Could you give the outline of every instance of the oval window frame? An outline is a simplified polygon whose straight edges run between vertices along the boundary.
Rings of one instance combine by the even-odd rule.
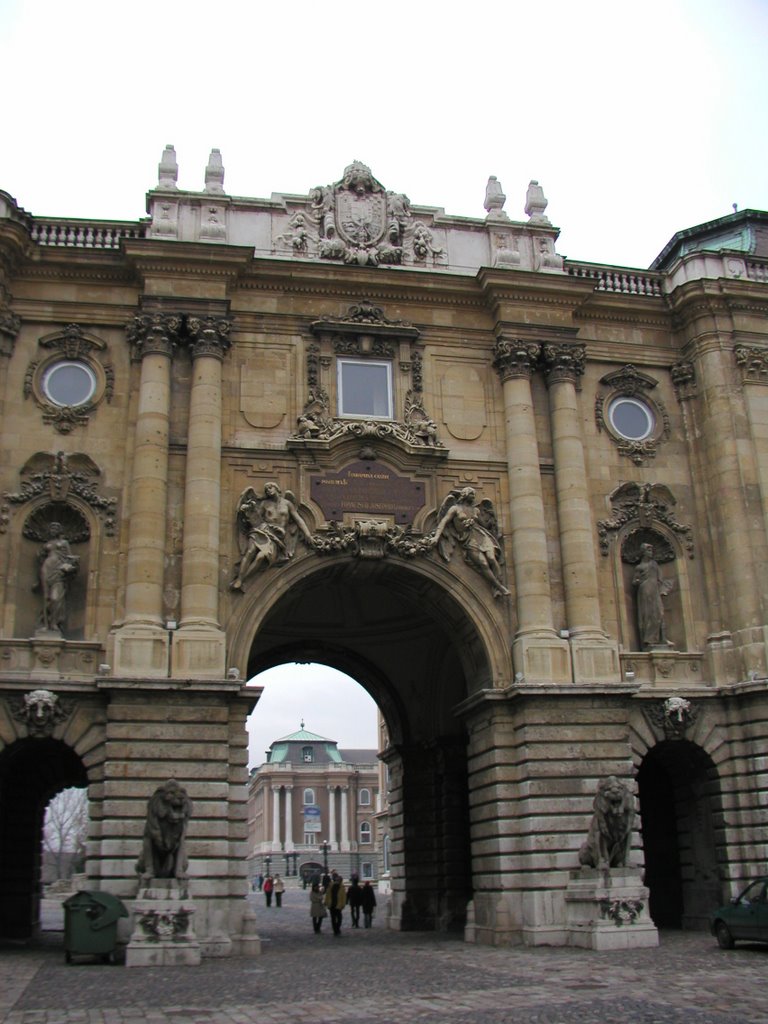
[[[627,441],[639,443],[654,438],[656,431],[658,420],[656,412],[653,407],[647,400],[624,394],[618,394],[609,399],[606,412],[608,424],[615,435]],[[621,404],[628,404],[644,413],[646,420],[646,431],[641,434],[630,434],[616,422],[615,411]]]
[[[80,358],[63,358],[59,357],[52,360],[41,369],[40,382],[40,390],[46,402],[57,408],[67,408],[80,409],[90,406],[95,402],[100,383],[98,375],[92,365],[87,361]],[[55,394],[50,385],[52,376],[59,370],[73,367],[82,370],[90,382],[90,388],[87,395],[81,400],[75,403],[62,401]]]

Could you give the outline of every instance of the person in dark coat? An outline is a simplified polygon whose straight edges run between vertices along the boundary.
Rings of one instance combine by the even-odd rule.
[[[366,881],[361,891],[360,897],[364,920],[364,928],[370,928],[372,924],[372,920],[376,905],[376,896],[374,890],[369,881]]]
[[[356,876],[352,876],[352,880],[350,885],[347,890],[347,903],[350,908],[352,927],[359,928],[360,911],[361,905],[362,889]]]

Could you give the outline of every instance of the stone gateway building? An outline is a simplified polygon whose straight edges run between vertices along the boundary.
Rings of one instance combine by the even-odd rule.
[[[768,213],[744,211],[675,234],[649,271],[592,265],[560,257],[541,186],[531,181],[523,220],[509,219],[500,182],[489,179],[483,220],[416,205],[358,161],[308,194],[249,199],[226,194],[220,154],[213,150],[200,193],[178,190],[175,152],[166,148],[144,220],[128,223],[38,218],[0,192],[0,816],[1,934],[19,939],[35,931],[41,819],[48,799],[65,786],[88,786],[92,820],[87,885],[116,894],[134,911],[147,800],[171,778],[188,794],[189,891],[202,956],[258,950],[258,925],[246,910],[246,719],[259,694],[243,682],[269,666],[296,661],[326,662],[354,676],[376,699],[385,721],[392,893],[387,914],[393,929],[458,929],[483,944],[578,942],[574,905],[586,884],[597,898],[604,867],[579,866],[600,783],[615,776],[632,849],[622,870],[641,896],[600,903],[614,927],[643,913],[642,878],[657,926],[700,926],[708,909],[765,866],[768,715]]]

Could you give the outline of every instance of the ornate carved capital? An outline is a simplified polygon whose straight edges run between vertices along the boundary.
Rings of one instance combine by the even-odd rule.
[[[20,317],[14,314],[7,309],[0,309],[0,356],[10,357],[13,351],[15,341],[21,326],[21,321]]]
[[[133,345],[135,354],[139,359],[148,354],[158,354],[172,356],[175,347],[178,343],[182,320],[180,314],[150,313],[135,315],[126,325],[126,331],[129,343]]]
[[[737,365],[741,368],[743,383],[757,383],[768,384],[768,348],[739,345],[734,348],[734,355]]]
[[[530,378],[536,367],[541,351],[541,345],[536,342],[530,342],[519,339],[502,336],[497,339],[494,345],[493,360],[492,366],[498,373],[502,383],[507,380],[521,377]]]
[[[568,380],[578,386],[579,379],[584,373],[586,361],[586,346],[581,344],[545,343],[542,347],[542,360],[546,368],[546,380],[548,385]]]
[[[671,378],[677,399],[681,401],[695,397],[697,393],[697,382],[694,364],[689,361],[682,361],[673,365],[670,369]]]
[[[231,320],[212,316],[202,317],[192,316],[187,319],[187,329],[192,357],[194,360],[200,356],[212,356],[222,361],[231,344],[229,334],[232,324]]]

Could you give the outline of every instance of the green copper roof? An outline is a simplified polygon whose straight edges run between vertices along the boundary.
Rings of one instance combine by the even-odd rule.
[[[295,742],[313,742],[334,743],[337,742],[305,730],[302,722],[302,728],[296,732],[280,738],[274,742],[280,743]]]

